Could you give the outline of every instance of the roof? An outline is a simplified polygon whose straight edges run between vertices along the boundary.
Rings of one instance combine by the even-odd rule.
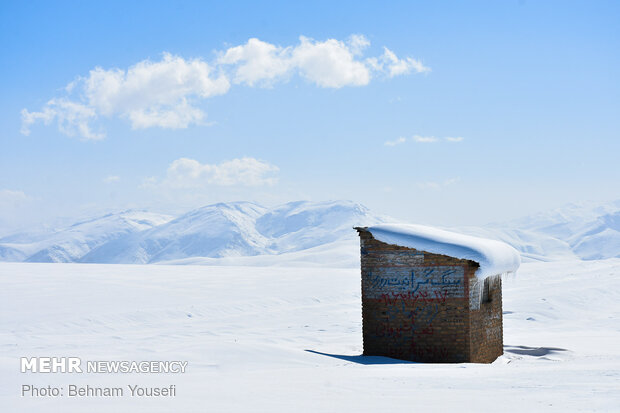
[[[479,266],[476,272],[476,276],[481,279],[491,276],[513,273],[519,268],[521,261],[518,251],[504,242],[471,236],[421,225],[393,224],[382,224],[363,228],[370,232],[376,240],[389,244],[412,248],[430,253],[444,255],[477,262]]]

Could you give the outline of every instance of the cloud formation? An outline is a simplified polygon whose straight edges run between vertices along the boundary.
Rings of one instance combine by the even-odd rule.
[[[202,188],[213,185],[218,186],[231,186],[235,185],[252,186],[272,185],[276,183],[279,170],[277,166],[249,157],[243,157],[222,162],[218,164],[203,164],[196,160],[188,158],[181,158],[173,161],[167,169],[165,178],[158,184],[157,180],[149,177],[142,186],[153,187],[161,186],[169,188],[187,189],[196,188]]]
[[[112,175],[105,177],[102,181],[107,184],[115,183],[120,181],[120,177],[115,175]]]
[[[438,141],[438,138],[436,138],[432,136],[426,136],[414,135],[412,138],[413,141],[419,143],[434,143]]]
[[[402,144],[406,142],[408,140],[404,137],[400,137],[392,141],[387,141],[383,144],[386,146],[394,146]]]
[[[417,143],[421,143],[425,144],[430,143],[435,143],[443,141],[453,143],[463,142],[464,138],[462,137],[448,137],[440,138],[432,136],[413,135],[410,139],[404,137],[400,137],[395,140],[383,142],[385,146],[394,146],[402,144],[408,141],[412,141]]]
[[[160,61],[143,60],[125,69],[95,67],[87,76],[79,77],[65,88],[67,96],[50,99],[39,112],[22,109],[22,133],[28,135],[33,124],[41,122],[47,126],[55,122],[62,133],[88,140],[102,139],[106,134],[100,129],[93,128],[92,123],[98,119],[118,117],[129,121],[134,130],[154,127],[176,129],[204,123],[206,115],[199,105],[205,99],[227,93],[232,85],[243,85],[249,87],[271,87],[279,82],[285,82],[296,75],[319,87],[326,88],[337,88],[368,85],[374,77],[390,78],[411,73],[422,73],[431,70],[419,61],[410,57],[398,58],[395,53],[385,47],[382,56],[364,58],[363,53],[371,44],[363,35],[352,35],[347,40],[328,39],[321,42],[301,35],[298,45],[282,47],[252,37],[244,44],[216,52],[216,58],[210,63],[200,58],[188,59],[165,52]]]
[[[422,73],[432,71],[429,67],[424,66],[421,61],[408,57],[401,59],[398,58],[395,53],[386,47],[385,46],[383,55],[378,58],[372,58],[366,59],[368,63],[374,70],[385,73],[391,78],[396,76],[410,74],[411,72]]]
[[[26,109],[22,110],[22,133],[29,134],[31,125],[40,120],[47,124],[56,121],[60,131],[70,136],[78,135],[84,139],[102,139],[105,135],[101,132],[93,132],[89,123],[99,116],[110,117],[117,116],[129,120],[133,129],[139,129],[157,126],[165,128],[185,128],[191,124],[200,123],[204,117],[203,111],[193,105],[191,101],[226,93],[230,86],[228,80],[224,75],[214,76],[212,67],[200,59],[188,60],[165,53],[160,62],[142,61],[126,70],[96,68],[90,71],[88,76],[80,77],[66,87],[68,92],[78,91],[80,101],[73,101],[66,98],[49,100],[41,112],[30,112]]]
[[[32,199],[22,191],[18,191],[5,189],[1,189],[0,192],[0,208],[9,207],[16,207]]]
[[[30,126],[36,122],[41,121],[46,125],[56,121],[59,131],[68,136],[79,136],[84,139],[93,140],[103,139],[104,134],[99,132],[95,132],[91,129],[90,122],[96,118],[97,114],[95,109],[89,106],[63,98],[53,99],[48,101],[41,112],[30,112],[25,109],[21,110],[22,122],[21,133],[25,135],[30,135]]]

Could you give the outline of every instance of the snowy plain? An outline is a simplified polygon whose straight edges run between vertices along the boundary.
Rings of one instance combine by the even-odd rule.
[[[265,266],[125,265],[91,264],[0,263],[0,404],[2,412],[245,412],[316,411],[327,412],[400,410],[405,411],[619,411],[620,402],[620,259],[523,263],[516,276],[504,278],[504,355],[491,364],[417,364],[379,357],[362,357],[359,268],[307,267],[299,257],[281,267]],[[186,374],[36,374],[19,372],[19,356],[76,356],[88,360],[187,360],[189,364]],[[64,386],[71,384],[97,386],[157,386],[176,384],[177,394],[175,398],[43,398],[20,397],[21,384]]]
[[[503,277],[504,355],[492,364],[419,364],[378,357],[362,357],[359,239],[352,226],[377,225],[389,220],[351,201],[320,202],[294,202],[271,208],[244,202],[205,206],[177,217],[145,211],[125,211],[87,219],[57,229],[0,236],[0,268],[0,412],[188,412],[373,411],[391,409],[438,411],[534,411],[620,411],[620,201],[604,205],[576,205],[506,223],[457,229],[462,233],[501,240],[518,249],[524,261],[515,276]],[[84,360],[187,360],[186,374],[47,374],[19,372],[19,357],[80,357]],[[115,387],[137,384],[144,387],[176,385],[175,398],[78,398],[20,397],[21,385]]]

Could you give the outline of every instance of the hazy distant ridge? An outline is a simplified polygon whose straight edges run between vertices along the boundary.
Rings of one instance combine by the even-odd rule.
[[[35,235],[21,234],[0,238],[0,261],[122,263],[149,263],[166,262],[199,264],[204,263],[245,263],[253,265],[271,265],[268,256],[286,254],[293,259],[311,263],[312,259],[303,255],[315,256],[315,261],[334,260],[353,264],[358,254],[356,235],[351,227],[390,221],[390,219],[373,213],[361,204],[348,201],[315,202],[297,201],[269,209],[250,202],[220,203],[199,208],[177,217],[144,211],[131,210],[106,215],[75,223],[69,227],[51,233]],[[608,204],[591,206],[575,205],[505,223],[479,227],[462,227],[454,230],[470,234],[502,240],[516,247],[525,259],[542,260],[573,259],[602,259],[620,256],[620,201]]]
[[[278,254],[303,250],[346,239],[354,240],[353,225],[367,225],[383,221],[362,205],[347,201],[321,202],[297,201],[270,209],[248,202],[221,203],[196,209],[175,218],[143,211],[125,211],[78,223],[39,239],[28,239],[27,235],[13,236],[0,239],[0,261],[122,263],[151,263],[195,257],[219,258]]]

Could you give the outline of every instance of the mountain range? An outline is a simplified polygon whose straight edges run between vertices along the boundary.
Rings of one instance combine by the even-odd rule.
[[[271,208],[248,202],[220,203],[199,208],[177,217],[145,211],[131,210],[108,214],[75,223],[68,227],[43,233],[19,233],[0,238],[0,261],[114,263],[144,264],[149,263],[241,265],[276,265],[287,262],[315,265],[338,262],[343,266],[355,266],[359,253],[354,226],[365,226],[395,220],[374,213],[362,205],[349,201],[312,202],[298,201]],[[604,205],[570,205],[560,209],[523,218],[505,223],[478,227],[448,228],[459,232],[501,240],[517,248],[526,260],[583,259],[587,260],[620,257],[620,200]]]
[[[280,254],[308,249],[335,242],[355,239],[355,233],[351,228],[356,225],[369,225],[385,221],[370,212],[365,206],[347,201],[318,202],[297,201],[269,209],[250,202],[220,203],[199,208],[177,217],[144,211],[128,210],[76,223],[68,227],[50,233],[33,235],[23,233],[0,238],[0,261],[50,262],[123,263],[145,264],[196,257],[209,258],[235,257]]]
[[[461,232],[502,240],[517,248],[525,258],[547,261],[561,259],[575,259],[590,260],[620,257],[620,199],[606,204],[583,203],[567,205],[553,210],[528,216],[504,223],[492,224],[478,228],[460,228]]]

